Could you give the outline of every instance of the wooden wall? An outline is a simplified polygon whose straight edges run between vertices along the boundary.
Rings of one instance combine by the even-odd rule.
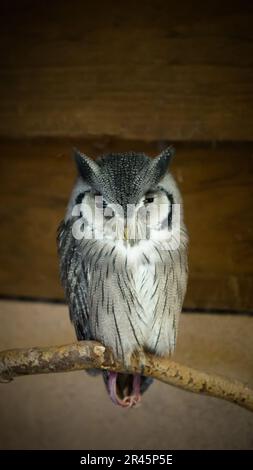
[[[56,227],[63,215],[75,172],[70,155],[73,146],[79,146],[82,151],[93,156],[110,151],[136,150],[155,155],[166,142],[173,142],[178,151],[172,168],[184,195],[186,219],[190,232],[190,280],[185,308],[253,310],[253,229],[252,218],[253,124],[253,4],[249,2],[226,1],[188,2],[157,1],[123,2],[48,1],[14,0],[10,2],[4,0],[0,6],[0,192],[1,197],[0,268],[0,295],[62,299],[63,295],[59,282],[55,238]]]

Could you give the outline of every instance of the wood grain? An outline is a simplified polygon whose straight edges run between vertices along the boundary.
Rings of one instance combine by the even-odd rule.
[[[190,235],[190,280],[185,306],[190,308],[219,309],[252,309],[253,303],[252,283],[253,279],[253,243],[252,198],[253,144],[224,144],[214,147],[205,144],[191,145],[182,143],[177,145],[177,155],[173,163],[172,170],[179,184],[184,196],[186,220]],[[77,146],[84,152],[92,156],[111,151],[124,151],[129,150],[144,151],[153,156],[159,151],[157,143],[146,144],[139,141],[122,141],[103,139],[97,141],[61,139],[63,140],[7,141],[0,141],[0,159],[1,171],[0,194],[1,201],[0,214],[1,221],[0,244],[0,294],[10,296],[27,296],[45,298],[63,298],[58,275],[55,235],[57,226],[63,216],[69,195],[75,176],[75,169],[70,155],[73,145]]]
[[[103,135],[126,139],[139,139],[145,141],[164,139],[191,141],[253,140],[253,6],[251,2],[226,1],[190,2],[175,2],[171,0],[117,2],[112,0],[105,2],[90,2],[61,0],[38,2],[31,0],[0,2],[0,136],[24,137],[37,136],[48,136],[97,137]]]

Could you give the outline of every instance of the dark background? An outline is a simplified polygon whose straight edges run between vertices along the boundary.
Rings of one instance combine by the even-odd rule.
[[[253,226],[252,222],[253,118],[253,7],[251,1],[112,1],[96,2],[57,0],[51,1],[13,0],[0,3],[0,244],[1,348],[67,342],[73,338],[65,306],[55,306],[49,302],[64,299],[59,280],[55,236],[57,226],[63,216],[75,175],[71,154],[73,145],[91,157],[111,151],[143,151],[153,156],[168,144],[173,143],[178,151],[172,169],[184,196],[186,221],[190,234],[190,280],[184,310],[191,313],[184,316],[177,354],[184,362],[248,381],[252,381],[252,321],[248,314],[253,311]],[[247,413],[228,405],[186,395],[182,392],[172,391],[172,403],[165,393],[171,388],[156,384],[139,416],[139,429],[131,412],[131,419],[124,418],[108,404],[101,383],[74,373],[69,379],[65,376],[21,379],[2,391],[2,447],[48,447],[103,446],[124,445],[118,430],[125,426],[124,434],[130,437],[129,427],[134,425],[136,431],[126,443],[129,447],[144,446],[204,447],[252,447],[252,421]],[[101,423],[101,414],[114,423],[112,434]],[[64,426],[66,409],[72,409],[68,421],[72,431],[69,435]],[[16,302],[10,300],[44,300],[49,304]],[[93,397],[97,392],[101,404],[96,413]],[[83,404],[82,393],[90,393]],[[156,423],[156,431],[152,435],[152,423]],[[88,437],[90,428],[95,433]],[[81,429],[83,421],[88,428]]]

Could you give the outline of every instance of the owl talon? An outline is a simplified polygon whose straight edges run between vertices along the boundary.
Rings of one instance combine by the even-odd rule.
[[[141,396],[142,395],[129,395],[131,396],[126,396],[122,401],[122,402],[121,406],[129,408],[136,407],[140,406]]]
[[[114,372],[109,372],[108,386],[108,390],[110,397],[114,404],[118,405],[125,408],[130,408],[134,407],[139,406],[141,401],[141,397],[140,388],[141,378],[139,374],[133,375],[132,388],[130,395],[127,395],[122,398],[119,395],[117,388],[117,383],[118,373]]]

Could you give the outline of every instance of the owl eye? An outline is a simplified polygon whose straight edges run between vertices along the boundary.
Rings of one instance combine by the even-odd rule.
[[[104,211],[104,217],[107,221],[108,220],[112,219],[115,215],[115,211],[109,206],[107,206]]]
[[[150,195],[147,195],[144,200],[144,204],[149,204],[154,202],[154,196]]]
[[[95,193],[95,199],[96,207],[103,210],[103,214],[105,219],[108,220],[112,219],[115,215],[115,211],[111,208],[105,200],[102,195],[97,193],[96,195]]]
[[[95,199],[96,207],[104,210],[107,206],[107,202],[106,202],[101,194],[95,194]]]

